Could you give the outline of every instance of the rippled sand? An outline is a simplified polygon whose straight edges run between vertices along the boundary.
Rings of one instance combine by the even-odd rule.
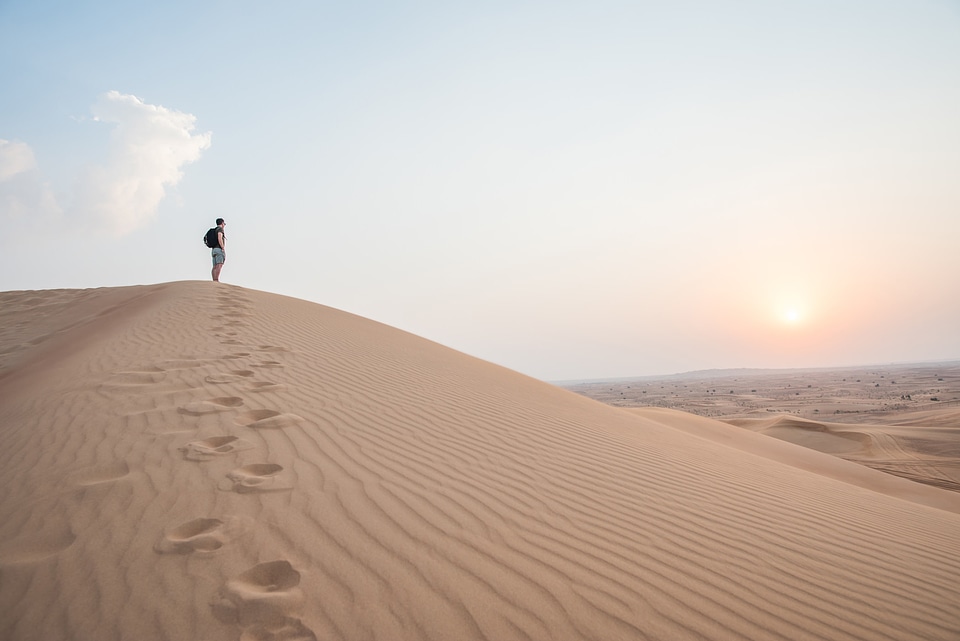
[[[376,323],[316,304],[221,284],[190,282],[140,287],[0,293],[0,639],[275,639],[571,639],[825,639],[956,640],[960,633],[960,494],[890,476],[816,451],[690,414],[659,409],[645,415],[605,405]],[[796,428],[772,423],[761,430]]]

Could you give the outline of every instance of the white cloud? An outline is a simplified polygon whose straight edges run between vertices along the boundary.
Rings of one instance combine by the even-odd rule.
[[[93,120],[112,125],[107,155],[103,163],[87,166],[76,180],[72,196],[66,208],[61,208],[52,188],[38,168],[33,150],[25,143],[0,139],[0,221],[3,225],[0,240],[14,242],[15,231],[25,232],[55,222],[57,228],[94,228],[122,235],[146,224],[155,214],[169,187],[176,185],[183,176],[182,167],[197,160],[211,144],[211,133],[194,134],[196,116],[159,106],[147,104],[137,97],[110,91],[102,96],[92,108]]]
[[[199,159],[201,153],[211,145],[211,133],[194,134],[196,116],[143,102],[135,96],[111,91],[102,96],[91,110],[95,120],[113,125],[107,158],[103,164],[88,167],[78,179],[70,215],[82,223],[92,222],[118,234],[124,234],[145,224],[153,217],[168,187],[176,185],[183,176],[182,167]]]
[[[0,223],[4,224],[4,236],[12,236],[14,226],[20,228],[45,221],[60,212],[51,187],[44,181],[38,170],[33,151],[28,144],[0,139]]]
[[[36,168],[36,163],[32,149],[27,144],[19,142],[11,142],[6,140],[0,139],[0,182],[5,182],[17,174]]]

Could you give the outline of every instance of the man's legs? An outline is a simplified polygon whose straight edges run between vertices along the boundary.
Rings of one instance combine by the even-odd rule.
[[[225,261],[225,256],[215,254],[213,257],[212,280],[219,283],[219,276],[222,268]]]

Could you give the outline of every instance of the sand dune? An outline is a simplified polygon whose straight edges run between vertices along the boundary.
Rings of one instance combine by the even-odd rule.
[[[719,421],[664,408],[633,408],[626,411],[735,449],[757,455],[876,492],[960,514],[960,494],[950,484],[933,481],[943,473],[943,460],[937,460],[938,469],[925,471],[927,476],[921,478],[907,473],[899,474],[885,466],[855,455],[872,451],[870,436],[860,431],[861,426],[836,425],[838,434],[830,433],[830,425],[795,417],[778,416],[761,419],[731,419]],[[937,442],[944,443],[941,436]],[[909,456],[901,450],[900,455]]]
[[[776,440],[777,452],[752,450],[750,432],[680,413],[646,416],[612,408],[385,326],[319,305],[226,285],[199,282],[83,291],[0,293],[0,639],[444,639],[826,639],[960,639],[960,518],[950,492],[918,485],[914,495],[884,486],[880,475],[850,481],[845,461]]]
[[[829,454],[898,476],[949,490],[960,491],[960,428],[956,428],[958,410],[948,409],[907,414],[899,417],[893,425],[845,424],[811,420],[790,416],[782,416],[759,419],[726,419],[727,423]]]

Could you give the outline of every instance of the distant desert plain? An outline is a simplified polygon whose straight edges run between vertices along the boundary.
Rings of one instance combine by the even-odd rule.
[[[960,360],[934,363],[894,364],[881,366],[788,370],[710,370],[659,377],[568,383],[563,387],[619,408],[666,408],[718,419],[723,422],[849,460],[885,472],[954,491],[960,491]]]
[[[4,641],[482,641],[958,641],[960,635],[960,492],[955,491],[957,367],[947,366],[646,381],[592,390],[603,402],[525,376],[385,325],[319,304],[221,283],[179,282],[131,287],[0,292],[0,638]]]

